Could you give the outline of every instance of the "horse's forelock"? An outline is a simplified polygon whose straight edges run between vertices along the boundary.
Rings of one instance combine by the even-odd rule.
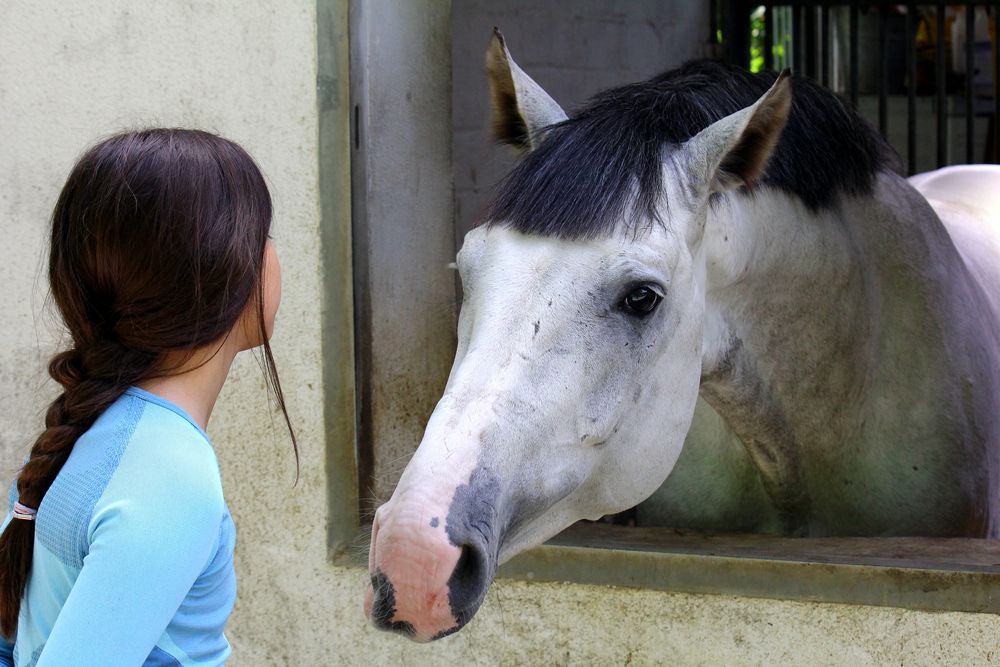
[[[600,237],[658,222],[661,208],[667,204],[663,174],[663,157],[711,124],[754,103],[775,82],[775,73],[754,75],[740,68],[712,61],[695,61],[644,82],[608,90],[594,97],[573,118],[545,129],[543,141],[502,180],[486,213],[490,224],[502,224],[526,233],[572,239]],[[898,158],[876,131],[834,94],[807,79],[794,79],[792,112],[784,132],[761,183],[797,196],[813,211],[831,207],[841,194],[870,194],[876,174],[885,168],[897,169]]]

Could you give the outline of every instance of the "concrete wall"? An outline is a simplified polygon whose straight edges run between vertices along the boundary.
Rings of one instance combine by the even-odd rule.
[[[326,499],[324,399],[320,333],[322,295],[317,161],[316,4],[313,0],[290,2],[87,2],[18,0],[0,5],[0,282],[0,308],[4,323],[0,353],[0,459],[4,479],[9,479],[30,445],[55,386],[45,378],[44,365],[60,334],[43,312],[46,284],[43,270],[47,218],[74,159],[89,144],[112,131],[151,124],[206,128],[238,141],[258,160],[269,182],[275,204],[274,237],[284,268],[285,291],[273,347],[302,449],[302,480],[294,487],[294,460],[280,420],[269,410],[261,374],[250,355],[241,355],[208,427],[219,455],[226,495],[238,527],[237,568],[241,590],[230,628],[236,665],[326,664],[341,643],[328,640],[336,608],[359,625],[358,603],[344,595],[330,597],[340,581],[359,587],[360,573],[339,580],[326,565]]]
[[[709,1],[666,0],[455,0],[453,10],[453,144],[458,242],[473,225],[487,202],[490,189],[514,163],[514,156],[504,147],[493,145],[490,137],[488,88],[484,70],[484,57],[493,25],[501,28],[515,61],[567,110],[574,109],[600,90],[642,80],[706,53],[709,29]]]
[[[347,1],[322,1],[323,16],[336,24],[319,26],[324,39],[336,40],[341,61],[323,64],[317,100],[317,4],[312,0],[281,2],[93,2],[84,7],[55,0],[7,0],[0,7],[0,297],[4,328],[0,344],[0,457],[5,478],[12,475],[40,424],[42,408],[54,392],[42,369],[58,338],[58,330],[45,315],[43,261],[47,216],[74,157],[96,137],[127,126],[166,124],[211,128],[242,143],[257,157],[269,179],[276,203],[275,236],[284,267],[285,294],[275,336],[275,352],[301,442],[303,477],[293,486],[292,458],[279,423],[267,409],[260,373],[250,358],[240,358],[209,426],[222,466],[227,497],[238,527],[237,563],[240,595],[228,632],[235,648],[232,665],[342,665],[817,664],[999,664],[1000,621],[994,616],[670,594],[576,585],[499,582],[478,618],[463,632],[429,646],[418,646],[366,627],[359,609],[366,576],[361,568],[331,566],[327,556],[328,522],[344,520],[342,508],[327,509],[330,481],[345,472],[326,463],[335,440],[351,429],[327,413],[350,403],[350,390],[335,378],[351,377],[353,368],[324,367],[323,354],[342,354],[345,340],[329,337],[351,319],[335,305],[344,303],[343,283],[335,280],[350,259],[339,242],[349,231],[349,187],[341,171],[334,185],[319,182],[320,155],[347,158],[348,97],[344,69]],[[343,120],[323,126],[334,135],[318,138],[318,117]]]

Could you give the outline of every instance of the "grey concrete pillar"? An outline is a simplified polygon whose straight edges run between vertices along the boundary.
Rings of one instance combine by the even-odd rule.
[[[420,441],[426,421],[443,390],[455,348],[455,277],[449,266],[455,255],[451,145],[451,2],[446,0],[355,0],[351,5],[352,182],[357,374],[359,473],[361,498],[386,500],[403,467]]]

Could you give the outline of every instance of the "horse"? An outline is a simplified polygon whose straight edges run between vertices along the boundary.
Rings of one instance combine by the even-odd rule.
[[[390,498],[373,516],[365,612],[375,625],[425,642],[458,631],[478,610],[499,564],[582,519],[596,519],[637,505],[645,523],[802,536],[999,536],[1000,524],[1000,166],[955,167],[907,179],[898,174],[898,158],[874,129],[835,95],[804,78],[745,70],[709,61],[689,63],[652,79],[599,93],[571,117],[515,63],[498,31],[486,52],[496,138],[525,154],[500,185],[482,223],[467,234],[457,259],[463,293],[454,366],[422,439]]]

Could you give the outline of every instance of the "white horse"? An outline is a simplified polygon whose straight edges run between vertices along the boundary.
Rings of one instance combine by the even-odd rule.
[[[486,224],[468,233],[458,259],[464,292],[457,353],[447,387],[392,497],[375,515],[366,610],[376,625],[425,641],[456,631],[477,611],[499,563],[584,518],[593,519],[632,507],[663,487],[641,510],[645,522],[802,535],[998,536],[1000,526],[1000,167],[957,167],[905,180],[891,170],[889,150],[873,130],[831,94],[805,80],[752,74],[722,65],[702,62],[598,96],[571,118],[514,63],[497,33],[488,54],[497,136],[529,152],[501,187]]]

